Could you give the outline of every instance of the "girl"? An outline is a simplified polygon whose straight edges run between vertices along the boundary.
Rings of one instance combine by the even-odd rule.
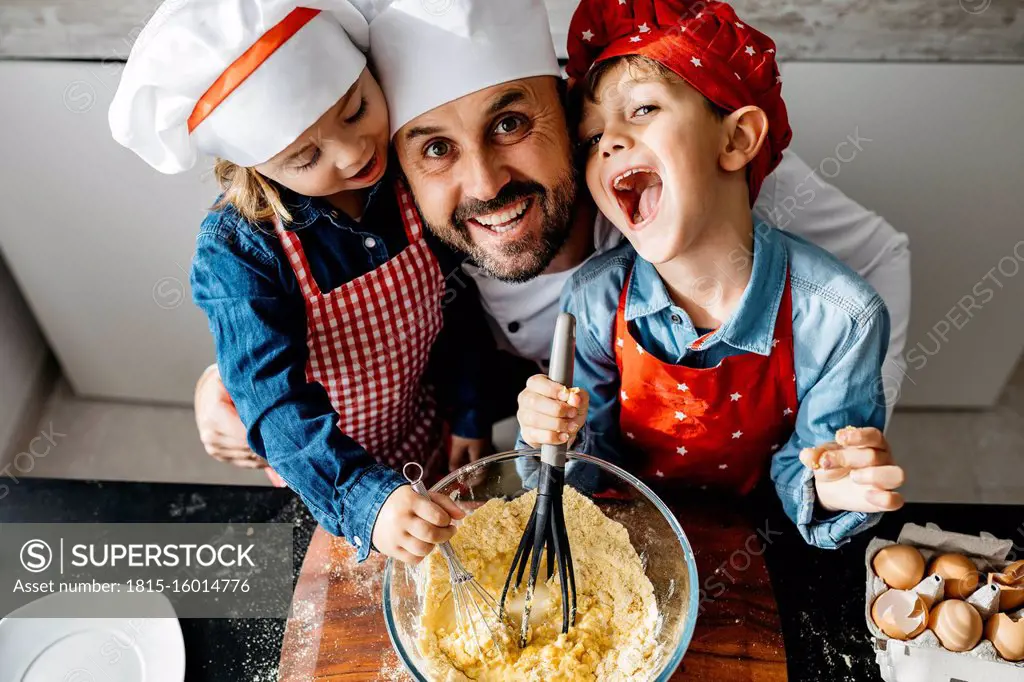
[[[578,130],[587,183],[598,207],[630,242],[592,261],[574,275],[563,295],[563,308],[578,317],[576,383],[586,391],[576,395],[538,375],[520,397],[520,423],[526,444],[563,443],[573,438],[589,413],[582,450],[615,460],[657,483],[672,481],[749,493],[768,469],[784,507],[809,543],[832,548],[877,522],[877,512],[899,508],[903,473],[880,443],[886,411],[881,392],[881,367],[889,334],[888,315],[878,294],[826,252],[764,224],[754,227],[751,208],[765,176],[776,166],[791,137],[772,40],[743,23],[725,3],[620,3],[615,0],[583,0],[570,25],[569,73],[583,108]],[[844,428],[848,423],[874,427],[867,432]]]
[[[130,56],[109,116],[113,137],[165,174],[189,170],[201,151],[218,157],[214,172],[224,192],[201,226],[192,272],[193,296],[208,317],[223,378],[248,430],[249,443],[302,498],[322,526],[354,543],[362,561],[373,547],[388,555],[413,564],[454,533],[450,521],[463,515],[446,496],[426,500],[416,495],[394,468],[413,460],[435,473],[442,465],[442,423],[447,416],[455,434],[475,439],[483,434],[473,391],[473,349],[480,345],[465,326],[457,334],[464,347],[457,358],[450,348],[455,326],[473,317],[474,296],[461,296],[442,307],[445,279],[434,251],[428,245],[411,196],[387,175],[389,126],[386,102],[363,56],[368,34],[366,20],[345,0],[318,0],[301,8],[289,0],[217,0],[213,2],[167,1],[141,34]],[[437,396],[429,379],[443,375],[447,380]],[[480,322],[480,341],[490,338]]]

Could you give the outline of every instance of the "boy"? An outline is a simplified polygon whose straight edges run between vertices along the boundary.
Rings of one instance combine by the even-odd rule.
[[[533,377],[519,400],[522,437],[529,444],[568,442],[590,412],[582,450],[616,462],[650,480],[720,487],[741,494],[751,492],[768,468],[784,507],[809,544],[832,548],[877,522],[877,512],[899,508],[903,472],[885,451],[868,451],[859,460],[841,453],[849,424],[882,428],[886,416],[880,376],[889,334],[888,314],[878,294],[826,252],[766,225],[754,226],[750,208],[765,176],[777,165],[791,137],[772,40],[743,23],[724,2],[691,7],[678,3],[583,0],[570,25],[568,73],[581,108],[578,130],[587,183],[598,207],[631,242],[588,263],[567,285],[562,307],[578,317],[575,383],[585,391],[574,397],[543,377]]]

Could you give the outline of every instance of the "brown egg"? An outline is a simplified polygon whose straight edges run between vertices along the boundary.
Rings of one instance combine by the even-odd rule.
[[[1000,573],[990,573],[988,579],[989,584],[996,584],[1000,590],[999,611],[1006,611],[1015,610],[1024,605],[1024,561],[1018,561],[1008,566]]]
[[[945,598],[950,599],[967,599],[978,587],[981,575],[976,565],[966,556],[959,554],[943,554],[933,560],[928,575],[938,574],[945,580]]]
[[[974,648],[981,639],[983,631],[983,624],[979,612],[971,605],[961,600],[949,599],[938,604],[930,613],[928,627],[935,633],[943,647],[951,651],[960,652],[968,651]]]
[[[876,599],[872,606],[871,614],[873,620],[883,633],[892,638],[902,640],[912,639],[924,631],[928,622],[928,609],[923,599],[915,593],[901,590],[887,590]]]
[[[1016,662],[1024,660],[1024,619],[1014,621],[1008,614],[999,613],[990,618],[985,628],[985,637],[992,642],[1000,656],[1009,661]]]
[[[900,590],[909,590],[918,584],[924,577],[925,567],[924,557],[916,548],[906,545],[895,544],[884,548],[877,553],[871,562],[876,575],[890,587]]]

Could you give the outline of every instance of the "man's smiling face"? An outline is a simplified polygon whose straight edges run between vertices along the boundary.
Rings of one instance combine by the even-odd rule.
[[[513,81],[473,93],[414,118],[397,132],[394,139],[397,155],[424,219],[435,234],[452,246],[469,254],[475,262],[494,276],[507,281],[526,281],[542,273],[568,238],[577,184],[571,159],[571,146],[557,79],[549,75]]]

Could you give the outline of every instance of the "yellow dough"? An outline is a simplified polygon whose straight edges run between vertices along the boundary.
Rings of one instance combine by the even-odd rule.
[[[653,667],[660,652],[655,636],[658,616],[653,587],[630,540],[626,528],[605,516],[591,500],[567,486],[564,495],[564,510],[574,565],[578,600],[577,624],[566,634],[561,634],[561,602],[557,570],[551,582],[537,588],[531,615],[531,637],[525,649],[518,650],[519,613],[526,581],[510,607],[514,634],[500,646],[500,657],[485,645],[485,662],[467,632],[459,632],[454,620],[448,570],[443,558],[436,550],[427,558],[424,607],[419,645],[435,680],[451,682],[470,680],[514,680],[539,681],[597,680],[612,682],[643,679]],[[533,507],[537,495],[533,491],[509,503],[494,498],[469,515],[450,543],[465,566],[497,600],[500,595],[508,569]],[[540,580],[547,576],[543,560]]]

